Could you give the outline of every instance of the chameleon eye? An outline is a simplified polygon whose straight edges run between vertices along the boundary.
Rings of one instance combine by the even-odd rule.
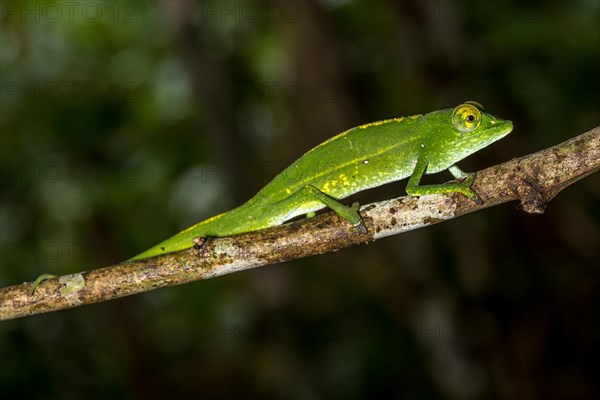
[[[455,108],[452,115],[452,122],[455,128],[462,132],[470,132],[476,129],[480,125],[481,119],[481,114],[478,108],[472,104],[468,103],[464,103]]]

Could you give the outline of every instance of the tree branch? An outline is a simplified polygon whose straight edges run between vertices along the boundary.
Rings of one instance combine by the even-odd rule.
[[[485,208],[509,201],[520,200],[521,208],[528,213],[542,213],[547,203],[561,191],[578,180],[600,170],[600,126],[590,131],[551,148],[477,172],[473,187],[484,202],[480,205],[459,194],[400,198],[374,203],[361,207],[361,214],[369,231],[365,235],[331,212],[316,217],[263,230],[229,237],[209,239],[202,249],[191,249],[139,261],[122,263],[100,269],[52,278],[44,282],[31,295],[31,282],[0,289],[0,320],[4,320],[109,300],[155,289],[214,277],[265,265],[328,252],[434,224]]]

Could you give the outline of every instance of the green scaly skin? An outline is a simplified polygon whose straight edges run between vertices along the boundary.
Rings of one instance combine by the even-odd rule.
[[[365,229],[356,204],[349,208],[338,201],[357,192],[410,177],[406,189],[409,196],[418,196],[430,194],[461,193],[470,198],[477,196],[470,187],[474,176],[463,173],[455,164],[459,161],[509,134],[512,130],[512,122],[500,119],[484,111],[479,103],[467,102],[453,109],[446,109],[409,117],[391,119],[362,125],[343,132],[312,149],[285,169],[251,199],[240,207],[200,222],[130,259],[139,260],[193,247],[195,238],[220,237],[271,227],[303,214],[313,215],[315,211],[328,207],[355,226]],[[418,185],[423,174],[436,173],[448,169],[455,178],[464,180],[431,185]]]

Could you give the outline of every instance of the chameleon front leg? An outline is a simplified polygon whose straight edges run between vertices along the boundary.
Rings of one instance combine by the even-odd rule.
[[[294,210],[307,203],[314,202],[318,202],[326,206],[340,216],[348,221],[354,226],[359,228],[362,233],[366,233],[366,228],[362,219],[358,211],[360,207],[358,203],[354,203],[351,208],[339,202],[321,191],[312,185],[306,185],[282,201],[285,203],[286,208]],[[307,214],[307,218],[315,214],[314,213],[312,212]]]
[[[463,172],[455,165],[449,168],[450,171],[455,178],[466,178],[461,182],[449,182],[441,184],[423,185],[419,187],[419,183],[428,165],[428,161],[423,157],[419,157],[412,174],[409,179],[406,189],[407,194],[411,196],[418,196],[430,194],[438,194],[458,192],[463,194],[469,198],[477,197],[476,193],[470,188],[474,178],[473,175],[468,175]]]

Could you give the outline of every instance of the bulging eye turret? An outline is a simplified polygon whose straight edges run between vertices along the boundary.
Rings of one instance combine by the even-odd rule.
[[[481,122],[481,112],[472,102],[467,102],[460,105],[455,108],[452,114],[452,122],[455,128],[460,131],[466,133],[471,132],[478,128]]]

